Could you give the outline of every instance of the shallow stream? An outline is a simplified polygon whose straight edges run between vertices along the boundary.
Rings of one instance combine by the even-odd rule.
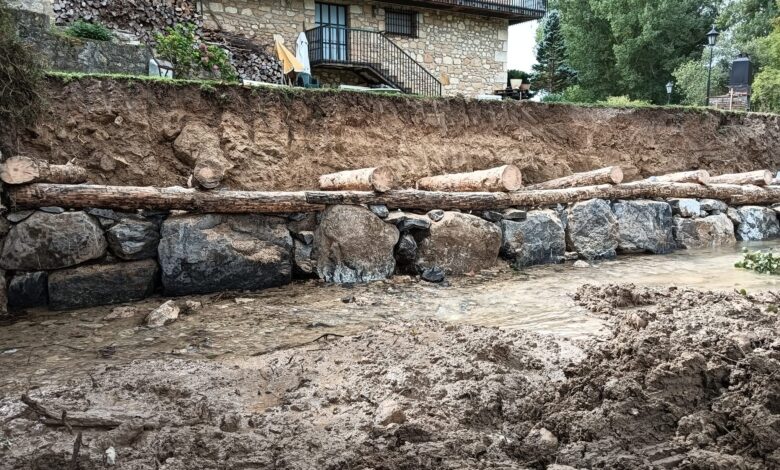
[[[13,393],[77,374],[97,365],[144,358],[173,356],[233,361],[238,358],[315,341],[324,341],[323,334],[347,335],[356,333],[380,322],[411,319],[429,316],[444,320],[505,328],[523,328],[573,338],[604,334],[604,323],[573,303],[572,295],[580,285],[587,283],[632,283],[651,286],[670,285],[709,289],[745,289],[749,291],[776,289],[780,276],[763,275],[734,268],[741,246],[708,250],[684,250],[663,256],[634,256],[594,263],[592,267],[574,268],[572,264],[536,267],[517,272],[504,267],[474,276],[454,279],[443,285],[428,284],[405,277],[355,287],[327,285],[314,280],[254,293],[193,296],[188,299],[202,302],[204,307],[163,328],[151,329],[141,325],[144,316],[167,299],[158,297],[119,307],[109,306],[66,312],[31,311],[16,323],[0,327],[0,388],[0,394]],[[780,248],[780,241],[748,244],[752,249]],[[110,319],[112,312],[124,312],[125,318]]]

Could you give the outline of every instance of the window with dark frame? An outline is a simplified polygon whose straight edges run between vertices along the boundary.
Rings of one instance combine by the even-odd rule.
[[[385,14],[385,32],[388,34],[413,37],[417,37],[417,13],[413,11],[398,10],[386,9]]]

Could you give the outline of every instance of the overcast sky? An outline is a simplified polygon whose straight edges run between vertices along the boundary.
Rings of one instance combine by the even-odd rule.
[[[536,62],[533,50],[536,30],[538,25],[538,21],[534,21],[511,26],[509,27],[508,42],[508,69],[519,69],[527,72],[531,72],[531,66]]]

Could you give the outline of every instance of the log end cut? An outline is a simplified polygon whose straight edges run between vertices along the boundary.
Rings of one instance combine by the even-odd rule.
[[[507,191],[514,191],[519,190],[522,186],[522,178],[520,169],[514,165],[507,165],[503,167],[501,175],[501,179],[503,187]]]
[[[394,182],[393,172],[388,167],[378,167],[371,173],[370,180],[371,186],[375,192],[386,192],[392,189]]]
[[[31,158],[20,156],[10,158],[2,164],[2,168],[0,168],[0,179],[7,184],[22,184],[35,181],[40,175],[39,169],[37,163]]]

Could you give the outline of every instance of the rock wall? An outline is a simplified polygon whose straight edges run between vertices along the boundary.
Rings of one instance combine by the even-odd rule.
[[[191,156],[176,150],[177,137],[193,128],[232,166],[223,185],[230,189],[315,189],[319,175],[338,170],[385,165],[396,171],[400,187],[412,187],[417,178],[443,172],[468,171],[509,163],[519,166],[528,184],[608,165],[621,165],[628,179],[681,170],[704,168],[714,173],[780,168],[780,116],[673,109],[613,109],[511,102],[481,102],[454,98],[432,99],[381,96],[344,92],[232,87],[201,88],[196,85],[87,78],[65,81],[49,79],[48,110],[36,127],[5,146],[26,154],[62,164],[72,159],[88,169],[90,182],[126,185],[185,185],[191,173]]]
[[[0,262],[0,300],[5,307],[5,289],[11,311],[43,306],[59,310],[133,301],[157,293],[174,296],[232,290],[255,290],[284,285],[295,279],[317,277],[333,283],[358,283],[385,279],[395,274],[412,274],[430,282],[441,282],[447,276],[467,274],[494,267],[501,257],[518,269],[533,265],[613,257],[625,253],[666,253],[677,248],[707,247],[734,244],[738,240],[761,240],[780,237],[776,208],[754,206],[728,207],[718,200],[610,201],[594,199],[563,207],[527,211],[519,208],[469,213],[434,210],[424,214],[388,210],[385,206],[332,206],[318,214],[290,214],[284,217],[263,215],[175,214],[152,212],[122,213],[104,209],[72,211],[51,207],[36,211],[15,211],[2,218]]]

